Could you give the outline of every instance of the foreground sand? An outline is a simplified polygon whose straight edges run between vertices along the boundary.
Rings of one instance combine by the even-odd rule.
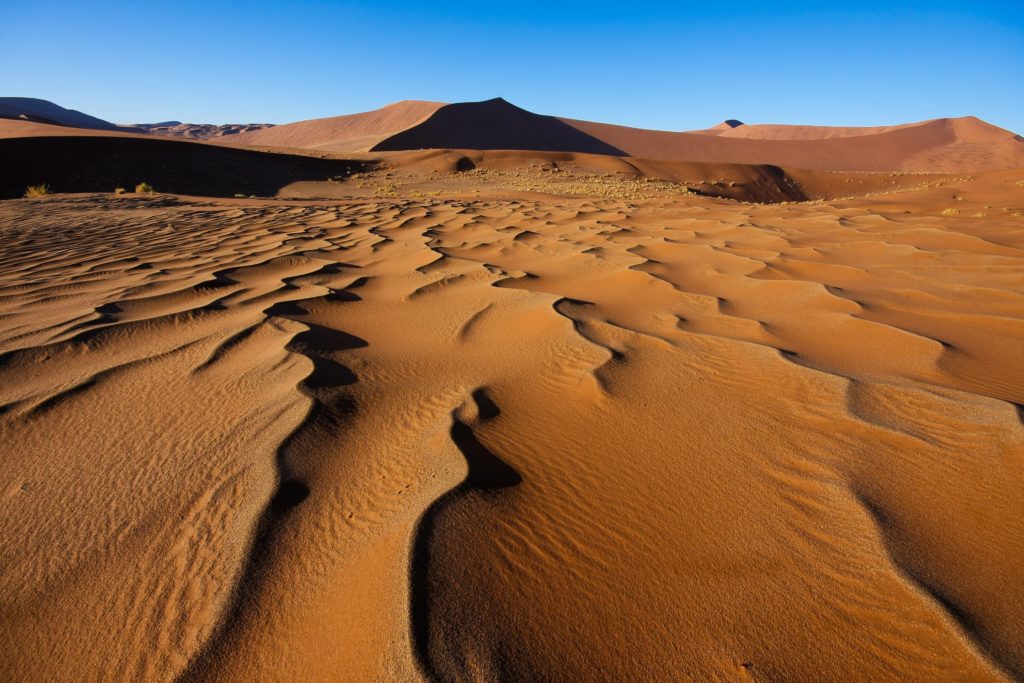
[[[944,187],[859,199],[769,206],[698,197],[639,200],[501,196],[371,197],[322,201],[71,195],[0,203],[0,615],[0,678],[7,680],[893,680],[1008,680],[1024,677],[1024,547],[1024,172],[1008,172]]]

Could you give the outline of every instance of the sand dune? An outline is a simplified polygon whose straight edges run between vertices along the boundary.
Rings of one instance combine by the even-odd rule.
[[[1024,678],[1024,521],[1024,170],[920,178],[786,170],[786,177],[823,195],[854,184],[870,197],[794,202],[757,166],[682,164],[563,153],[440,151],[385,154],[391,164],[336,182],[305,180],[308,193],[338,191],[332,200],[70,194],[0,202],[0,530],[0,678],[7,680],[380,680],[1007,681]],[[690,175],[726,178],[704,189],[749,193],[746,201],[689,192]],[[189,142],[154,141],[177,150],[246,153]]]
[[[957,173],[1024,167],[1024,142],[1018,136],[972,117],[959,119],[940,119],[922,123],[873,129],[852,134],[849,128],[746,126],[693,133],[679,133],[643,130],[582,121],[568,121],[571,125],[633,156],[652,158],[776,165],[828,171],[924,172]]]
[[[305,148],[344,152],[369,150],[381,140],[387,137],[416,125],[445,105],[435,102],[405,100],[370,112],[297,122],[258,131],[241,133],[228,142],[253,146]]]
[[[785,140],[809,140],[848,137],[871,136],[903,129],[934,126],[947,121],[962,128],[975,127],[983,136],[986,129],[997,131],[1001,130],[974,117],[964,117],[960,119],[940,119],[915,123],[885,126],[852,127],[768,124],[747,124],[734,120],[725,121],[709,129],[691,131],[689,132],[735,138]]]
[[[538,115],[520,108],[500,98],[480,102],[452,104],[440,108],[423,121],[383,140],[373,146],[372,151],[402,150],[432,148],[461,148],[486,150],[503,149],[510,150],[563,151],[624,156],[628,153],[586,133],[558,118]]]
[[[685,132],[656,131],[535,114],[499,98],[487,101],[452,104],[401,102],[373,112],[295,123],[231,137],[231,143],[272,147],[291,147],[336,151],[452,149],[558,151],[636,157],[655,160],[772,165],[813,170],[836,171],[960,173],[1024,167],[1024,143],[1019,136],[972,117],[935,120],[911,124],[864,128],[805,126],[739,125],[738,121],[703,131]]]
[[[272,196],[289,183],[307,179],[322,181],[347,176],[368,166],[367,162],[355,160],[330,160],[291,154],[278,154],[128,133],[91,131],[19,121],[0,122],[0,153],[6,162],[0,169],[0,198],[21,196],[30,185],[47,184],[53,192],[112,192],[117,188],[131,190],[139,183],[148,183],[161,191],[208,196],[258,195]]]
[[[121,128],[127,130],[133,130],[144,133],[169,137],[203,140],[214,140],[249,132],[253,132],[272,127],[272,124],[223,124],[219,125],[183,123],[178,121],[168,121],[159,123],[122,125]]]
[[[669,161],[591,153],[514,150],[442,150],[333,154],[290,148],[237,149],[196,140],[171,140],[141,133],[99,131],[11,120],[0,122],[0,151],[9,162],[0,168],[0,197],[20,197],[30,185],[46,184],[55,192],[109,192],[119,187],[130,190],[143,181],[162,191],[216,197],[243,195],[319,198],[367,195],[346,179],[356,174],[372,174],[364,180],[375,190],[398,183],[407,191],[433,192],[458,187],[494,190],[501,185],[511,192],[533,191],[540,194],[629,197],[670,196],[687,193],[757,202],[773,202],[842,197],[934,185],[949,179],[940,175],[817,172],[767,165]],[[493,173],[505,175],[501,182]],[[460,172],[471,175],[460,180]],[[492,173],[486,180],[478,175]]]
[[[515,150],[596,154],[664,161],[766,165],[822,171],[965,173],[1024,167],[1024,140],[1019,136],[973,117],[946,118],[901,125],[854,128],[818,126],[746,125],[732,119],[707,130],[683,132],[649,130],[535,114],[501,99],[451,104],[406,100],[370,112],[303,121],[277,126],[266,124],[182,124],[175,122],[118,126],[45,101],[25,98],[0,98],[0,133],[1,137],[62,134],[43,127],[28,129],[25,125],[56,124],[92,130],[106,130],[203,140],[223,144],[287,151],[300,149],[337,153],[399,151],[434,149]]]
[[[118,126],[109,122],[76,110],[67,109],[49,101],[35,98],[13,97],[0,97],[0,119],[9,119],[29,121],[55,125],[104,130],[115,130]]]

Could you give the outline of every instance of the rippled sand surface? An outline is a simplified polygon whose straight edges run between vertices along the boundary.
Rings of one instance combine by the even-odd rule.
[[[406,196],[324,201],[70,195],[0,202],[0,671],[11,680],[224,680],[752,680],[1012,680],[1024,672],[1024,171],[967,178],[960,185],[840,201],[762,205],[697,197],[646,200]]]

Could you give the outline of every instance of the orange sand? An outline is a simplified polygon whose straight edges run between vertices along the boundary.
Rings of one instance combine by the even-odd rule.
[[[549,184],[516,197],[519,176],[466,175],[458,187],[438,180],[412,191],[376,175],[347,197],[327,201],[76,195],[0,201],[0,601],[0,678],[7,680],[380,680],[1007,681],[1024,675],[1024,170],[936,180],[932,187],[851,199],[765,205],[692,195],[629,199],[561,195]]]

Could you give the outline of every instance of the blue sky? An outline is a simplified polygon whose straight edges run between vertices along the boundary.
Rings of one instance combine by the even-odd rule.
[[[832,125],[875,125],[971,114],[1024,133],[1024,2],[821,3],[735,2],[343,2],[61,2],[0,0],[0,96],[36,96],[119,123],[176,119],[194,122],[282,122],[368,110],[402,99],[462,101],[502,97],[536,112],[652,128],[682,130],[710,126],[727,117],[746,121]]]

